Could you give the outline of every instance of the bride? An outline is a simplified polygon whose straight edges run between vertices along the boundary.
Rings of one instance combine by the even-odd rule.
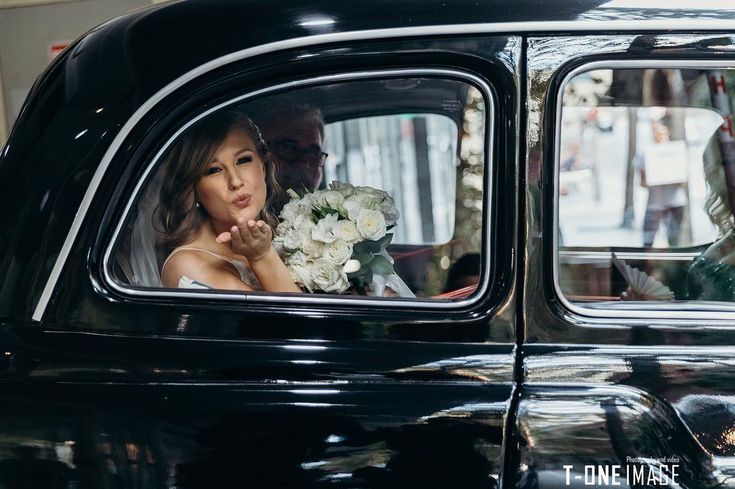
[[[272,245],[273,229],[278,221],[267,211],[269,201],[275,197],[279,187],[275,180],[275,165],[257,128],[246,116],[234,111],[227,111],[205,119],[189,130],[175,142],[164,158],[164,170],[156,215],[157,227],[162,231],[156,244],[162,256],[167,256],[161,270],[161,279],[164,287],[257,290],[276,292],[301,292]]]

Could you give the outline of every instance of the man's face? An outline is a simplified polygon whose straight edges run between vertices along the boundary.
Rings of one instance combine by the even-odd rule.
[[[654,122],[652,125],[654,139],[655,143],[663,143],[669,141],[669,131],[666,125],[659,122]]]
[[[323,139],[319,130],[319,125],[315,120],[308,118],[274,122],[270,127],[263,129],[263,135],[280,167],[277,179],[284,190],[291,188],[300,193],[317,189],[323,177],[324,156],[322,152],[323,144]]]

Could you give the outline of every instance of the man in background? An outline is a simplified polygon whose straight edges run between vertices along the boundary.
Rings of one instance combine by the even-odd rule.
[[[683,141],[674,142],[670,140],[669,119],[665,117],[651,122],[653,144],[643,154],[639,154],[634,161],[634,165],[639,171],[640,185],[648,189],[648,197],[643,226],[643,247],[652,247],[661,222],[664,222],[669,246],[679,246],[685,207],[687,205],[686,148]]]
[[[272,154],[278,162],[279,170],[276,178],[284,191],[290,188],[301,195],[319,188],[323,180],[324,164],[328,155],[323,151],[324,139],[324,119],[319,109],[308,105],[297,105],[275,109],[257,121],[264,139],[267,143]],[[285,194],[274,202],[273,210],[277,215],[290,198]]]

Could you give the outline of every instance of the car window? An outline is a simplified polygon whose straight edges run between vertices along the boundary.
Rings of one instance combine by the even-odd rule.
[[[405,225],[395,227],[393,243],[409,245],[444,244],[451,240],[454,228],[456,191],[458,127],[450,117],[438,114],[403,114],[358,118],[326,124],[325,148],[332,157],[328,159],[325,168],[325,182],[337,180],[384,189],[395,199]],[[430,191],[422,193],[418,191],[422,187]]]
[[[729,303],[735,301],[735,287],[731,278],[735,272],[732,207],[735,184],[735,173],[727,170],[735,160],[732,115],[735,73],[728,69],[661,68],[639,69],[624,68],[583,70],[569,78],[561,93],[556,172],[557,225],[556,230],[558,288],[573,303],[596,307],[602,306],[658,308],[661,304],[676,302],[680,308],[698,308],[700,303]]]
[[[158,295],[164,289],[198,293],[233,291],[261,294],[372,296],[378,298],[450,301],[473,295],[483,274],[483,207],[485,187],[486,96],[474,85],[462,80],[422,76],[389,76],[328,83],[316,83],[255,97],[246,96],[186,123],[150,163],[115,237],[109,271],[114,283],[129,290],[149,289]],[[261,259],[270,259],[267,271],[261,269]]]

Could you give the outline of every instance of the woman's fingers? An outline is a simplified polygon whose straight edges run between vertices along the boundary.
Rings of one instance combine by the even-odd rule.
[[[269,225],[263,221],[259,219],[255,224],[253,232],[254,236],[258,236],[259,238],[264,239],[271,240],[271,229]]]
[[[271,247],[272,231],[269,225],[261,220],[251,220],[245,221],[238,221],[236,225],[231,228],[229,232],[222,233],[217,237],[217,241],[223,243],[229,242],[233,251],[236,253],[244,255],[249,259],[253,259],[261,255]]]
[[[223,232],[217,236],[216,241],[220,243],[227,243],[231,241],[232,240],[232,236],[230,232]]]
[[[244,238],[248,237],[256,241],[258,241],[268,236],[268,227],[266,223],[261,220],[257,221],[250,219],[246,224],[246,225],[240,228]]]
[[[232,239],[232,245],[233,249],[239,249],[244,245],[244,241],[242,233],[242,229],[238,226],[233,226],[230,232]]]
[[[239,230],[242,237],[243,241],[248,243],[252,241],[253,235],[253,231],[252,229],[254,221],[250,220],[248,221],[238,221],[237,226]]]
[[[259,225],[264,235],[269,242],[272,238],[272,230],[270,226],[265,222],[263,221],[259,221]]]

